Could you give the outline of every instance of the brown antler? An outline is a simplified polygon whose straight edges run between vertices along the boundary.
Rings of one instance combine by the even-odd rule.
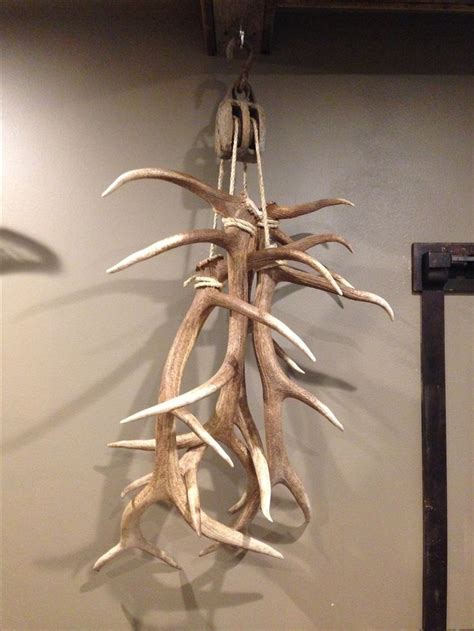
[[[284,440],[282,417],[283,402],[287,398],[295,398],[312,407],[340,429],[342,426],[331,411],[313,395],[297,385],[288,377],[279,364],[277,356],[282,356],[287,363],[298,372],[304,372],[272,339],[271,334],[266,328],[254,322],[252,329],[254,344],[263,390],[265,430],[268,462],[272,485],[283,484],[290,490],[301,509],[307,522],[311,516],[310,503],[301,480],[289,461]],[[281,263],[259,272],[255,300],[255,304],[267,312],[271,310],[272,300],[277,283],[283,281],[296,283],[336,293],[332,284],[314,274],[291,268]],[[337,235],[312,235],[294,242],[286,234],[275,228],[272,234],[281,242],[291,245],[292,249],[306,249],[318,244],[332,242],[342,243],[352,253],[352,248],[345,239]],[[256,509],[255,497],[247,491],[228,511],[232,513],[241,511],[232,524],[233,528],[245,531],[255,515]],[[345,287],[346,282],[343,278],[342,294],[352,299],[370,302],[382,306],[393,320],[393,311],[385,300],[376,295]],[[257,267],[268,259],[262,256],[267,251],[260,250],[249,255],[249,265]],[[215,551],[218,545],[214,544],[200,554]]]
[[[247,230],[241,230],[238,223],[228,224],[221,236],[216,231],[184,235],[164,240],[130,257],[110,270],[116,271],[134,263],[183,244],[208,240],[223,246],[228,251],[228,279],[230,296],[221,296],[215,286],[219,282],[215,268],[215,261],[209,262],[205,271],[214,282],[211,286],[197,290],[192,306],[179,329],[165,364],[158,405],[130,417],[126,421],[156,414],[155,441],[155,463],[152,475],[146,479],[146,485],[126,508],[122,517],[120,542],[97,561],[94,567],[98,569],[125,549],[140,548],[173,565],[177,565],[168,555],[144,540],[139,524],[142,515],[151,504],[162,501],[174,503],[187,522],[199,532],[218,541],[281,557],[277,551],[263,543],[229,528],[212,519],[198,508],[196,477],[192,466],[178,465],[174,415],[183,420],[208,444],[216,448],[215,439],[203,428],[199,430],[199,423],[191,413],[183,407],[221,388],[213,426],[214,436],[225,437],[235,451],[239,450],[237,439],[230,433],[233,423],[233,415],[238,402],[245,349],[247,318],[253,318],[275,328],[292,339],[296,339],[283,323],[247,304],[247,249],[254,239],[251,235],[255,230],[249,221],[252,217],[244,198],[223,194],[190,177],[156,168],[129,172],[117,180],[104,194],[111,192],[126,182],[136,179],[149,177],[173,181],[203,197],[223,214],[248,225]],[[224,362],[217,374],[206,383],[185,395],[178,395],[184,367],[206,318],[215,305],[230,309],[228,347]],[[192,458],[198,461],[204,449],[197,447]],[[301,341],[300,346],[307,349]]]
[[[268,227],[267,219],[245,193],[239,196],[227,194],[183,173],[150,168],[130,171],[122,175],[104,192],[104,197],[130,181],[149,178],[172,182],[192,192],[209,203],[223,218],[223,229],[195,230],[165,238],[132,254],[107,270],[114,273],[175,248],[196,243],[210,243],[224,249],[227,257],[211,256],[196,267],[194,299],[177,332],[165,363],[157,404],[131,415],[121,422],[129,422],[156,416],[154,439],[119,441],[108,446],[155,452],[153,471],[130,483],[122,492],[122,496],[139,491],[127,505],[122,516],[120,541],[95,563],[96,571],[126,549],[140,549],[177,568],[177,563],[164,551],[145,540],[140,528],[141,517],[156,502],[173,504],[194,531],[216,541],[205,553],[221,543],[278,557],[280,553],[270,546],[248,535],[246,530],[259,508],[270,521],[271,486],[280,483],[287,484],[308,520],[310,515],[309,501],[299,478],[290,464],[284,444],[282,421],[282,409],[285,398],[295,398],[312,407],[340,429],[342,425],[328,408],[313,395],[294,383],[281,368],[278,356],[298,372],[304,372],[272,338],[272,329],[287,338],[314,361],[314,356],[304,342],[282,322],[271,314],[272,298],[278,281],[287,281],[328,291],[353,299],[377,303],[393,315],[387,303],[373,294],[356,290],[343,278],[306,253],[307,249],[321,243],[338,242],[350,249],[349,243],[336,235],[315,235],[294,241],[278,228],[278,221],[310,213],[330,205],[352,204],[343,199],[327,199],[291,207],[269,204],[267,208],[273,237],[280,245],[266,248],[258,236],[258,227]],[[238,458],[247,475],[246,492],[229,511],[238,513],[231,527],[214,520],[201,509],[197,474],[207,447],[211,447],[232,467],[232,461],[224,447]],[[184,369],[201,330],[212,311],[218,306],[229,312],[227,350],[222,364],[218,371],[204,383],[184,393],[180,391]],[[249,321],[253,323],[252,334],[263,388],[266,455],[247,401],[244,364]],[[218,397],[214,412],[203,425],[189,409],[192,404],[216,392]],[[176,436],[175,418],[187,425],[191,433]],[[249,298],[254,270],[258,275],[253,305]],[[286,261],[298,262],[314,270],[310,273],[289,266]],[[227,280],[228,293],[221,290]],[[178,449],[186,449],[180,459]]]

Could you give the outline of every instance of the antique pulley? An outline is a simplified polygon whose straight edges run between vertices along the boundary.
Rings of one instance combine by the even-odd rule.
[[[241,41],[240,48],[247,49],[248,55],[238,78],[219,105],[216,116],[215,131],[215,149],[217,156],[221,159],[227,160],[231,158],[235,123],[237,119],[239,132],[237,147],[237,161],[254,163],[256,159],[256,153],[253,121],[255,121],[258,130],[261,153],[264,149],[265,143],[265,114],[263,108],[256,102],[253,89],[249,82],[248,77],[253,58],[253,51],[249,44]],[[227,49],[227,58],[232,59],[234,49],[237,41],[233,38],[229,43]]]

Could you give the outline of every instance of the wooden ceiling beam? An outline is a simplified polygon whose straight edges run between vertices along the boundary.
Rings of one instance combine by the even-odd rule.
[[[238,35],[240,28],[244,29],[246,41],[252,45],[255,51],[262,53],[270,53],[272,38],[274,18],[277,10],[288,11],[305,11],[330,10],[358,12],[363,11],[474,13],[474,0],[408,0],[402,1],[388,0],[359,1],[353,0],[223,0],[200,0],[202,23],[206,49],[209,55],[224,54],[227,44],[231,38]]]

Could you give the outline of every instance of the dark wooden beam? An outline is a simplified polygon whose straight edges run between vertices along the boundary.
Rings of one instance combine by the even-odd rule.
[[[445,631],[447,622],[447,545],[448,539],[446,433],[446,400],[444,290],[434,290],[422,291],[421,308],[421,363],[422,385],[422,459],[423,483],[423,631]]]
[[[467,0],[405,0],[404,2],[391,0],[362,1],[350,0],[328,0],[324,1],[312,0],[279,0],[277,3],[277,8],[291,11],[300,10],[308,10],[329,9],[345,11],[381,11],[414,12],[424,11],[428,12],[474,12],[474,2]]]
[[[423,617],[422,630],[427,631],[445,631],[447,620],[448,523],[447,486],[445,327],[445,314],[444,303],[446,295],[474,293],[474,243],[415,243],[412,247],[412,291],[421,293],[421,321],[422,435],[423,499]]]
[[[206,49],[209,55],[225,54],[225,49],[230,38],[237,35],[241,26],[244,31],[246,39],[257,53],[270,53],[274,19],[276,11],[308,11],[331,10],[349,12],[376,11],[383,12],[417,12],[474,13],[474,0],[405,0],[404,2],[391,0],[362,1],[348,0],[200,0],[202,21]]]
[[[213,6],[213,0],[200,0],[201,12],[201,20],[203,31],[205,46],[208,55],[215,55],[217,51],[216,45],[215,28]]]

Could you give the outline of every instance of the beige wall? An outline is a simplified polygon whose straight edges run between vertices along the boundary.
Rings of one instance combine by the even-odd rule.
[[[39,263],[10,263],[4,275],[4,622],[4,630],[327,629],[417,629],[421,623],[421,489],[419,347],[419,298],[410,294],[410,246],[413,241],[473,240],[472,185],[472,79],[462,74],[467,36],[447,17],[446,34],[452,49],[439,53],[442,37],[413,50],[417,26],[406,30],[414,61],[388,37],[390,20],[399,36],[404,22],[376,17],[382,29],[356,18],[355,33],[348,22],[333,16],[313,40],[302,19],[277,23],[277,53],[257,64],[252,81],[268,116],[268,143],[264,163],[269,197],[289,203],[329,196],[345,196],[356,202],[356,209],[334,208],[294,221],[292,232],[336,231],[351,239],[353,257],[333,246],[321,256],[359,287],[384,294],[397,312],[394,324],[376,307],[346,302],[342,310],[332,298],[307,290],[283,294],[274,311],[307,340],[319,358],[302,381],[330,405],[347,428],[343,435],[297,403],[287,404],[286,432],[291,456],[310,493],[315,517],[306,528],[285,489],[277,488],[273,502],[274,526],[258,518],[252,531],[284,552],[284,562],[252,555],[236,560],[224,553],[200,559],[196,555],[203,545],[181,521],[158,507],[146,520],[147,533],[156,534],[185,569],[176,572],[157,562],[125,556],[98,575],[91,573],[91,563],[117,539],[123,485],[149,470],[149,455],[109,452],[104,445],[112,439],[151,436],[150,423],[119,426],[118,419],[153,402],[165,354],[193,292],[181,284],[206,249],[175,252],[110,278],[103,271],[123,256],[159,238],[188,228],[210,224],[210,212],[189,195],[163,183],[138,183],[102,201],[99,193],[124,169],[154,165],[188,171],[211,182],[217,178],[212,146],[212,113],[236,71],[224,61],[203,54],[196,2],[136,4],[135,14],[123,3],[35,3],[10,3],[7,23],[4,118],[5,161],[3,250]],[[449,627],[474,627],[473,560],[472,298],[447,300],[450,542]],[[201,473],[204,504],[218,507],[219,516],[238,495],[238,476],[210,457]],[[208,376],[222,352],[224,324],[220,319],[204,331],[185,380],[189,386]],[[250,388],[255,416],[259,416],[259,384],[252,358]],[[446,74],[439,74],[437,59],[444,59]],[[391,46],[383,64],[384,40]]]

